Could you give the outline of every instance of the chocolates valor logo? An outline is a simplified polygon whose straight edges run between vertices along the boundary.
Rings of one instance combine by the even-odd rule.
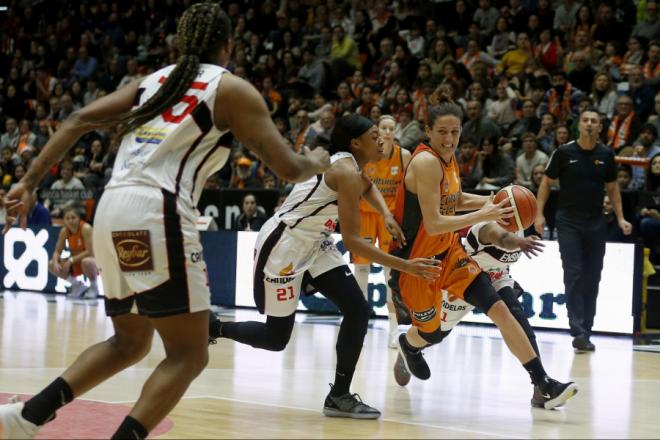
[[[149,231],[147,230],[141,230],[137,231],[113,231],[112,236],[121,270],[125,272],[148,271],[153,270],[153,262]]]

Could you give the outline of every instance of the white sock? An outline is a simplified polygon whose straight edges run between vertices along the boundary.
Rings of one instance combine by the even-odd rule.
[[[383,270],[387,292],[387,296],[389,301],[391,301],[391,290],[389,286],[389,281],[391,274],[391,269],[388,267],[383,266]]]
[[[398,330],[398,324],[397,320],[396,315],[395,313],[390,313],[388,314],[389,332],[392,333]]]
[[[360,264],[355,264],[355,277],[358,284],[363,293],[364,297],[368,300],[368,279],[370,271],[370,265]]]
[[[394,305],[392,303],[392,294],[391,289],[389,286],[389,282],[391,269],[388,267],[383,267],[384,275],[385,279],[387,299],[388,313],[388,319],[390,332],[398,331],[398,323],[396,315],[396,312],[390,311],[394,309]]]

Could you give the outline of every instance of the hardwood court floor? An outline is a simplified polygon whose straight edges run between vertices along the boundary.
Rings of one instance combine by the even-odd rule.
[[[568,335],[551,331],[536,334],[546,368],[557,379],[573,378],[581,390],[562,410],[550,411],[529,408],[531,388],[527,374],[507,350],[496,329],[462,325],[441,345],[427,350],[426,358],[432,368],[432,378],[424,383],[414,379],[405,389],[396,385],[390,372],[397,352],[386,347],[387,332],[385,320],[372,320],[352,389],[384,413],[379,421],[365,421],[325,418],[320,412],[330,382],[334,380],[336,318],[300,314],[289,346],[281,353],[266,352],[224,340],[210,348],[211,362],[172,413],[158,438],[569,438],[656,438],[660,436],[660,353],[633,352],[630,338],[594,337],[597,351],[589,355],[574,355]],[[104,316],[102,301],[85,302],[38,294],[6,292],[0,302],[0,394],[33,394],[57,376],[84,348],[113,334],[111,324]],[[152,353],[136,366],[121,373],[83,397],[89,401],[118,408],[125,414],[138,395],[146,377],[163,356],[162,344],[156,338]],[[55,422],[76,426],[91,423],[95,415],[61,411]],[[232,319],[259,319],[258,314],[250,310],[222,311]],[[115,421],[109,421],[96,432],[107,437],[113,432]],[[73,438],[89,437],[88,431],[67,434]]]

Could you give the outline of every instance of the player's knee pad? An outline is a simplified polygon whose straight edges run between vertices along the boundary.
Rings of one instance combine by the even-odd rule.
[[[263,348],[270,351],[283,351],[286,347],[288,343],[290,338],[290,334],[286,335],[282,334],[274,333],[268,338],[267,345]]]
[[[427,342],[431,345],[440,343],[451,331],[442,331],[440,327],[432,332],[427,333],[419,331],[419,335]]]

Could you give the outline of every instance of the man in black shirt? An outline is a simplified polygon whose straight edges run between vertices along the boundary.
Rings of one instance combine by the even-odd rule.
[[[615,213],[618,225],[626,236],[632,232],[632,225],[624,219],[620,194],[616,179],[617,175],[613,151],[598,141],[602,126],[598,113],[589,108],[581,113],[578,126],[579,139],[560,146],[551,156],[537,195],[538,214],[535,223],[535,230],[542,235],[545,222],[543,210],[549,195],[550,185],[558,178],[560,182],[559,198],[556,220],[560,253],[562,260],[567,308],[571,335],[574,337],[573,346],[578,352],[592,351],[596,348],[589,340],[596,310],[596,301],[603,262],[607,232],[607,224],[602,210],[605,188]]]

